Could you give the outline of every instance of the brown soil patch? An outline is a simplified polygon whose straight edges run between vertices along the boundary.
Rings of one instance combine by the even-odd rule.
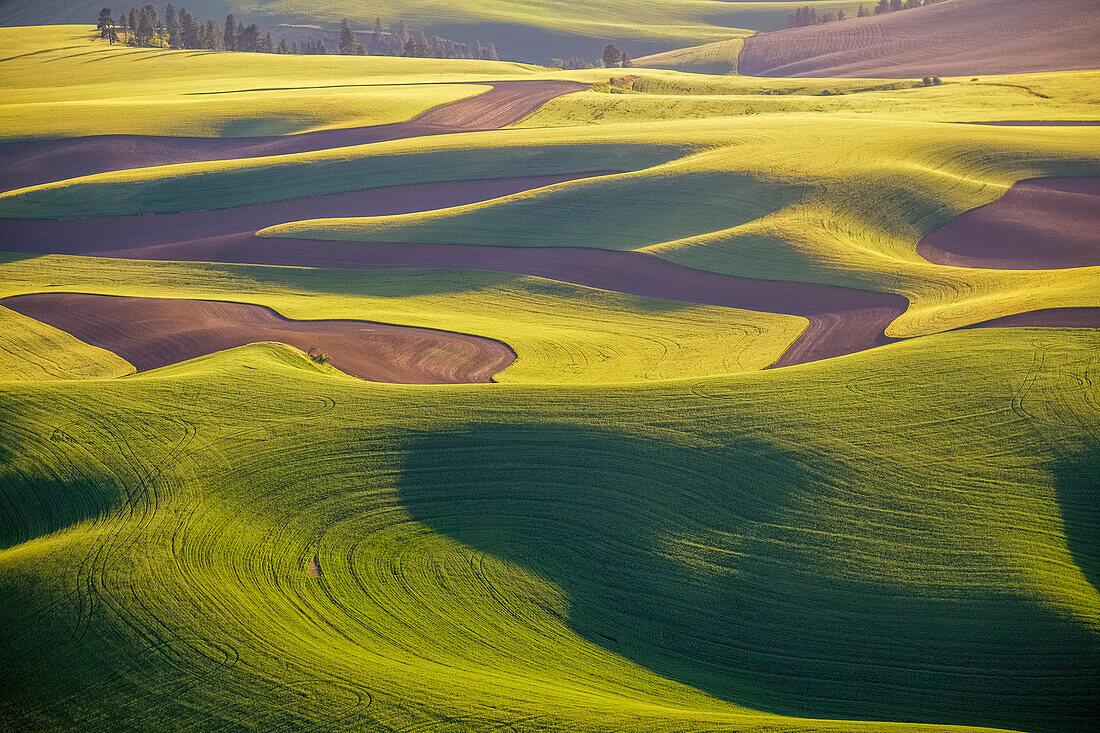
[[[568,248],[519,248],[442,245],[372,244],[257,238],[251,233],[269,225],[306,218],[393,214],[459,205],[601,172],[523,178],[422,184],[378,189],[204,212],[75,220],[0,220],[0,237],[7,251],[76,254],[136,259],[192,261],[370,270],[405,268],[483,270],[528,275],[653,298],[804,316],[810,326],[774,366],[785,366],[856,352],[891,342],[883,330],[908,307],[902,296],[822,285],[737,278],[683,267],[644,253]],[[50,293],[8,297],[3,304],[118,354],[142,371],[256,341],[277,341],[327,353],[333,365],[362,379],[403,383],[486,382],[516,358],[504,343],[469,335],[362,321],[292,321],[260,306],[223,302]],[[160,163],[287,153],[418,135],[500,127],[520,119],[551,98],[584,87],[568,82],[501,82],[490,93],[433,109],[404,124],[281,137],[232,140],[114,136],[0,146],[0,180],[10,187],[22,177],[41,182],[89,172]],[[1076,197],[1080,191],[1054,187],[1058,193]],[[1065,309],[1055,317],[1063,326]]]
[[[965,2],[947,2],[875,16],[760,34],[747,38],[738,61],[740,74],[765,76],[920,78],[926,76],[957,76],[977,74],[1000,74],[1099,68],[1100,64],[1100,17],[1079,0],[969,0]]]
[[[282,136],[234,139],[109,135],[56,140],[15,142],[0,145],[0,190],[8,190],[102,172],[167,164],[288,154],[422,136],[496,129],[518,121],[536,110],[552,98],[588,88],[580,83],[562,81],[491,81],[492,89],[480,95],[435,107],[406,122],[375,126],[330,130]]]
[[[759,280],[721,275],[680,266],[644,253],[573,248],[516,248],[489,246],[401,244],[371,244],[256,237],[245,233],[131,250],[93,253],[102,256],[158,260],[197,261],[370,270],[412,268],[482,270],[537,276],[578,285],[662,299],[805,316],[811,325],[774,366],[785,366],[856,352],[894,341],[883,334],[887,325],[907,309],[907,300],[901,296],[817,284]]]
[[[265,340],[285,343],[305,351],[325,352],[331,364],[346,373],[366,380],[410,384],[442,384],[492,382],[492,377],[514,361],[515,353],[500,341],[469,335],[436,330],[353,320],[288,320],[267,307],[241,303],[181,299],[126,297],[66,293],[43,293],[8,297],[0,301],[6,307],[60,329],[84,341],[116,353],[142,372],[223,350]]]
[[[1078,307],[1076,308],[1062,308],[1042,309],[994,319],[969,326],[966,328],[1013,327],[1051,327],[1074,328],[1100,328],[1100,307]]]
[[[1001,198],[990,204],[965,212],[944,226],[926,235],[917,247],[917,252],[930,262],[954,266],[1011,269],[1067,268],[1100,265],[1100,178],[1046,178],[1018,182]]]

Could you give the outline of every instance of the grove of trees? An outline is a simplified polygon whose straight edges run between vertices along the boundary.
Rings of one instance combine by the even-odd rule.
[[[787,28],[808,26],[849,19],[842,8],[832,11],[819,12],[813,7],[807,5],[796,9],[794,13],[787,16]],[[877,5],[870,12],[862,3],[858,8],[856,17],[864,17],[920,7],[937,3],[944,0],[879,0]]]
[[[604,67],[609,68],[614,68],[618,67],[627,68],[633,65],[631,58],[628,54],[612,44],[605,47],[602,58]]]
[[[377,18],[365,48],[365,52],[371,55],[400,56],[433,58],[499,60],[497,49],[493,43],[484,44],[478,39],[471,45],[435,35],[429,39],[423,31],[410,32],[402,21],[397,22],[384,31],[381,18]],[[355,35],[348,26],[347,32],[353,40]],[[342,27],[342,37],[341,49],[343,46],[344,31]]]
[[[148,4],[121,14],[115,19],[111,8],[102,8],[97,25],[101,37],[112,43],[120,42],[135,47],[306,54],[325,54],[330,53],[323,39],[288,42],[286,38],[275,41],[270,32],[264,32],[255,24],[240,24],[232,14],[228,15],[223,26],[214,20],[203,19],[168,3],[162,20],[155,5]],[[378,55],[462,59],[500,60],[494,44],[477,41],[471,45],[436,36],[429,39],[423,31],[409,32],[400,20],[384,32],[379,17],[366,44],[360,42],[346,18],[341,24],[337,53],[351,55]]]

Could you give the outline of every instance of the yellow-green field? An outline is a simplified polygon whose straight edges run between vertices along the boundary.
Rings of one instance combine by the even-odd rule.
[[[1100,328],[960,328],[1035,309],[1100,307],[1100,268],[982,269],[932,264],[916,252],[923,236],[1028,178],[1100,176],[1100,127],[981,127],[975,120],[1100,120],[1100,71],[914,81],[749,78],[736,75],[737,32],[710,24],[792,3],[632,3],[630,25],[618,28],[627,5],[482,2],[473,10],[426,1],[408,5],[406,21],[526,23],[592,37],[609,31],[721,43],[647,61],[653,68],[571,71],[495,62],[209,53],[107,47],[84,25],[0,29],[0,139],[21,146],[45,139],[114,134],[244,138],[399,122],[510,80],[578,80],[593,88],[556,97],[511,126],[269,156],[157,165],[42,181],[0,194],[0,228],[123,215],[160,237],[163,219],[138,215],[227,216],[238,207],[408,185],[589,172],[590,176],[463,205],[391,214],[272,222],[252,244],[369,252],[372,247],[469,246],[534,257],[592,249],[731,278],[846,288],[908,300],[882,326],[897,343],[804,364],[768,369],[818,325],[809,317],[715,305],[686,285],[675,301],[502,271],[393,266],[368,269],[80,256],[32,250],[11,233],[0,245],[0,296],[57,292],[254,303],[293,319],[353,319],[462,332],[505,342],[517,357],[491,384],[401,385],[360,381],[282,344],[256,343],[139,373],[118,355],[0,305],[0,713],[11,730],[748,731],[1082,731],[1095,727],[1100,706]],[[316,13],[372,19],[386,4],[325,1]],[[303,4],[278,1],[263,11],[294,20]]]
[[[543,2],[539,0],[479,0],[465,3],[452,0],[279,0],[192,0],[186,8],[199,16],[224,21],[227,12],[278,32],[293,27],[302,37],[335,27],[347,17],[356,31],[368,36],[377,18],[383,19],[384,28],[400,20],[411,28],[451,37],[464,42],[493,42],[506,57],[547,62],[552,57],[582,56],[594,61],[608,42],[622,43],[635,56],[695,44],[745,37],[756,30],[772,30],[786,26],[787,16],[803,5],[812,5],[820,11],[833,11],[842,8],[853,17],[860,3],[856,0],[589,0],[585,2]],[[0,25],[55,22],[76,23],[94,22],[102,5],[89,0],[71,0],[63,4],[16,3],[0,7]]]
[[[484,91],[483,86],[453,82],[528,75],[532,67],[518,64],[375,57],[367,69],[360,59],[338,56],[320,57],[243,53],[229,55],[202,51],[177,51],[88,44],[88,29],[63,26],[0,29],[0,43],[5,49],[4,73],[0,83],[4,96],[0,111],[0,139],[48,138],[98,134],[135,134],[216,137],[241,137],[295,133],[328,128],[401,122],[433,106]]]

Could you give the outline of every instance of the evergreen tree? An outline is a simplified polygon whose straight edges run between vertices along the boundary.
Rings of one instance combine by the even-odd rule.
[[[223,44],[226,51],[233,51],[237,50],[237,41],[238,29],[235,17],[231,13],[226,19]]]
[[[108,38],[109,34],[109,28],[113,25],[112,12],[110,8],[105,7],[100,10],[97,28],[99,30],[101,38]]]
[[[890,0],[890,11],[898,11],[903,9],[903,0]]]
[[[181,27],[178,15],[172,5],[168,5],[166,12],[166,26],[168,34],[169,48],[179,49],[184,47]]]
[[[251,24],[240,30],[239,37],[237,41],[237,50],[242,51],[253,52],[258,51],[261,40],[258,26],[255,24]]]
[[[198,21],[188,12],[183,8],[179,13],[179,27],[180,47],[188,49],[195,49],[201,47],[201,40],[199,36],[199,32],[202,28]]]
[[[858,8],[857,17],[866,17],[870,14],[862,3]]]
[[[402,20],[398,22],[395,27],[391,28],[391,51],[390,55],[399,56],[404,54],[406,46],[410,38]]]
[[[150,45],[155,34],[156,26],[153,16],[148,11],[150,6],[146,6],[138,11],[136,34],[139,43],[143,45]]]
[[[207,20],[207,36],[206,49],[213,51],[220,51],[224,50],[224,39],[223,32],[219,24],[213,20]]]
[[[371,36],[368,49],[371,54],[383,54],[384,48],[381,17],[377,17],[375,22],[374,29]]]
[[[277,53],[282,54],[286,54],[290,53],[290,49],[285,38],[280,39],[277,50]]]
[[[261,52],[270,53],[275,53],[275,44],[270,32],[267,32],[260,44],[259,49]]]
[[[890,12],[890,5],[889,0],[879,0],[878,5],[875,7],[874,14],[878,15],[883,14]]]
[[[156,34],[157,30],[162,27],[159,18],[157,8],[152,4],[147,4],[141,9],[146,13],[151,29],[152,29],[151,36]]]
[[[421,58],[430,56],[430,46],[423,31],[419,31],[411,36],[407,39],[404,55],[410,57],[419,57]]]
[[[605,67],[610,68],[618,67],[621,61],[622,51],[616,46],[612,44],[606,46],[603,53],[603,59]]]
[[[341,54],[349,55],[354,53],[354,48],[356,43],[356,39],[354,33],[351,28],[347,18],[343,18],[341,25],[339,44],[339,50]]]

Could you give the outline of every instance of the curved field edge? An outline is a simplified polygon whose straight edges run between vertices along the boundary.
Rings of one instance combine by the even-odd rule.
[[[743,47],[744,39],[739,38],[726,41],[722,41],[639,57],[633,60],[634,67],[656,68],[695,73],[722,74],[736,74],[738,70],[738,57]]]
[[[298,320],[286,318],[273,309],[229,301],[109,296],[55,291],[0,298],[0,304],[66,331],[84,341],[116,353],[143,371],[257,341],[277,341],[296,347],[321,364],[329,364],[350,375],[370,381],[422,384],[493,382],[493,376],[516,360],[515,351],[501,341],[460,333],[351,319],[331,320]]]
[[[471,86],[492,79],[525,78],[538,68],[526,65],[477,61],[445,61],[386,57],[304,56],[131,48],[94,40],[94,27],[44,27],[0,28],[0,41],[9,52],[0,63],[5,72],[0,81],[5,100],[0,106],[0,137],[3,141],[111,134],[138,134],[240,138],[404,121],[436,105],[477,93]],[[43,64],[51,72],[42,76]]]
[[[110,703],[119,725],[153,728],[260,720],[271,726],[501,725],[533,730],[615,730],[634,724],[654,730],[947,730],[946,722],[1032,730],[1076,730],[1091,716],[1100,608],[1079,507],[1097,438],[1095,332],[1007,329],[943,334],[782,371],[628,387],[455,386],[434,390],[335,379],[300,369],[276,346],[246,347],[118,381],[7,385],[2,393],[4,550],[0,552],[0,619],[24,632],[2,647],[4,675],[23,678],[4,704],[8,719],[66,727],[89,721]],[[830,715],[916,722],[914,726],[827,719]]]
[[[598,383],[657,380],[764,368],[776,362],[805,329],[808,321],[801,317],[635,296],[527,276],[475,271],[417,270],[345,270],[145,261],[57,256],[13,259],[0,266],[3,277],[0,297],[47,291],[56,278],[64,278],[66,289],[105,295],[236,301],[269,307],[290,319],[357,319],[465,333],[501,341],[514,350],[518,358],[494,378],[499,382],[536,383]]]
[[[65,332],[0,306],[0,381],[32,381],[62,379],[113,378],[133,373],[133,366],[112,352],[89,345]]]
[[[1021,269],[1068,268],[1100,265],[1100,238],[1096,233],[1100,228],[1100,177],[1040,178],[1017,181],[1001,197],[990,203],[970,210],[923,237],[917,248],[917,253],[933,263],[961,266]]]
[[[1041,176],[1095,175],[1100,169],[1095,137],[1085,128],[1018,129],[875,121],[797,121],[780,130],[762,120],[725,120],[722,136],[739,141],[646,170],[561,184],[465,206],[394,216],[303,221],[266,228],[260,235],[316,239],[517,246],[575,246],[609,249],[639,249],[691,268],[763,280],[806,281],[904,295],[912,306],[887,332],[894,338],[921,335],[1037,308],[1098,305],[1091,270],[992,271],[931,265],[915,252],[922,235],[963,212],[996,199],[1016,180]],[[682,139],[717,141],[714,121],[676,124]],[[618,124],[598,126],[599,135],[630,134],[637,139],[637,131]],[[850,146],[835,146],[831,140],[861,140],[856,159]],[[672,123],[655,123],[645,128],[663,135]]]

